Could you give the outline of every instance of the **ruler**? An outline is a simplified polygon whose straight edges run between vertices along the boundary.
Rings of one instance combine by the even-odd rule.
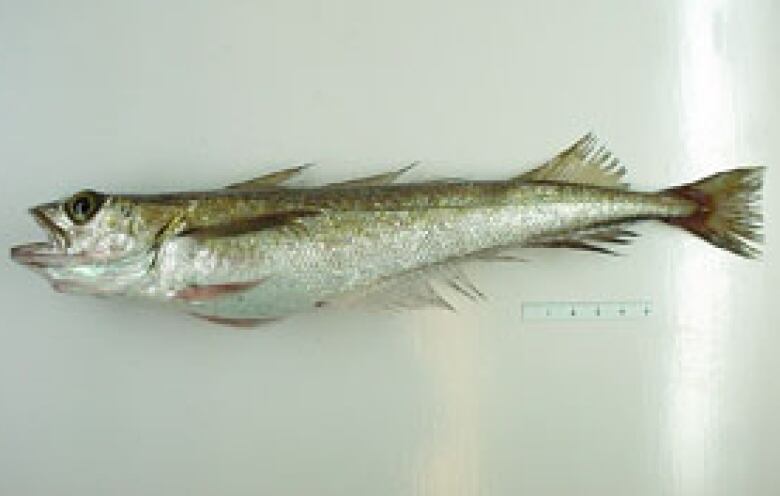
[[[521,305],[522,320],[570,320],[630,320],[645,319],[653,316],[652,303],[648,301],[593,301],[589,302],[526,302]]]

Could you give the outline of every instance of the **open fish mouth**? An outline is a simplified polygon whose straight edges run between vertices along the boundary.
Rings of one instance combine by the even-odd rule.
[[[48,236],[48,241],[28,243],[12,247],[10,254],[12,259],[21,264],[38,268],[59,267],[73,261],[73,256],[67,253],[69,242],[67,236],[63,230],[46,216],[40,207],[34,207],[29,211],[35,220],[44,230]]]

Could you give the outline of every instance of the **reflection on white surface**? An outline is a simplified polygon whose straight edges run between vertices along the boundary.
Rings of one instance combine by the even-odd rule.
[[[672,270],[676,306],[675,343],[671,352],[671,392],[669,430],[676,494],[710,494],[717,479],[713,443],[718,431],[719,378],[721,373],[724,336],[729,327],[728,315],[723,315],[728,295],[731,275],[727,272],[722,253],[711,249],[704,250],[696,239],[686,239],[675,251]],[[683,160],[688,168],[683,179],[688,180],[709,175],[715,170],[735,165],[727,162],[734,156],[735,114],[730,65],[723,55],[723,24],[727,22],[728,0],[705,0],[681,3],[681,52],[680,56],[681,118],[685,154]]]
[[[420,177],[500,178],[528,169],[586,130],[595,130],[626,164],[636,189],[667,186],[733,167],[736,153],[770,169],[765,191],[768,241],[762,261],[742,261],[683,232],[653,227],[618,259],[548,250],[522,264],[474,266],[490,299],[451,315],[433,310],[405,315],[292,319],[256,332],[238,333],[148,308],[58,295],[7,258],[1,261],[0,331],[0,495],[101,494],[276,495],[691,496],[776,496],[778,481],[779,336],[769,307],[780,279],[773,216],[780,193],[773,169],[780,155],[778,110],[780,2],[709,0],[662,2],[500,0],[491,2],[317,0],[233,2],[74,0],[67,2],[1,2],[0,20],[0,162],[4,171],[2,249],[42,235],[23,209],[87,187],[140,193],[215,187],[301,160],[321,163],[310,178],[337,180],[421,159]],[[656,315],[631,321],[521,321],[519,303],[527,301],[625,301],[652,299]]]
[[[430,320],[420,327],[430,330],[418,336],[417,349],[424,367],[428,370],[437,407],[431,414],[433,418],[424,418],[426,435],[420,439],[419,460],[414,464],[415,494],[437,496],[473,495],[479,493],[479,461],[478,400],[476,380],[476,356],[479,352],[474,326],[463,325],[459,330],[451,328],[462,322],[462,318],[456,319],[431,313],[420,313],[420,319]]]

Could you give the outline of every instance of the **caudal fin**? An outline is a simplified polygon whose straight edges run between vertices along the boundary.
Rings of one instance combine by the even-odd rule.
[[[736,169],[716,174],[695,182],[666,190],[666,192],[685,198],[696,203],[699,208],[690,216],[665,219],[668,223],[682,227],[716,246],[747,258],[754,258],[761,254],[758,245],[764,240],[761,233],[762,223],[762,215],[758,203],[761,197],[764,168],[760,167]]]

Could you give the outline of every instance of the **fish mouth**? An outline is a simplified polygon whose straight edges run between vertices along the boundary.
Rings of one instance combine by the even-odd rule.
[[[65,232],[46,215],[42,207],[34,207],[30,209],[30,213],[36,221],[48,235],[48,241],[23,244],[11,248],[10,255],[13,260],[23,265],[38,268],[59,267],[65,265],[74,258],[66,253],[70,243]]]

